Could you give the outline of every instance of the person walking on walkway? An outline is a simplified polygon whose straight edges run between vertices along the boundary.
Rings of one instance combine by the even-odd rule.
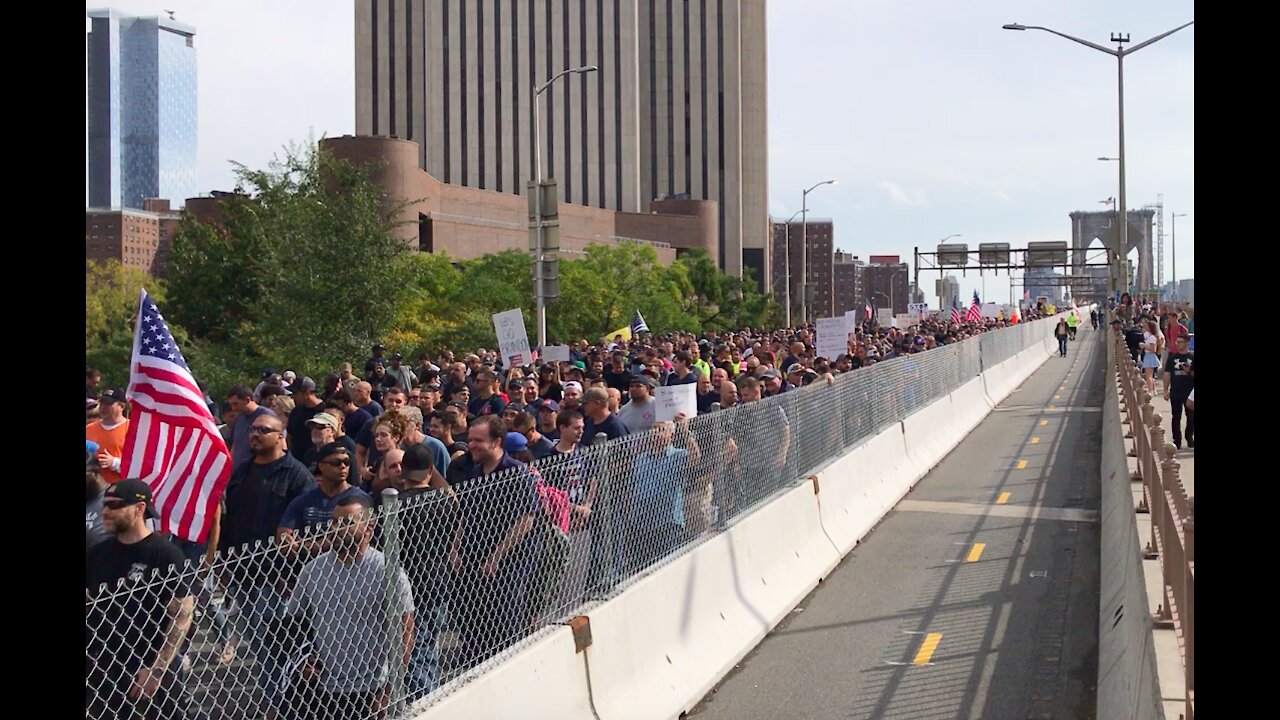
[[[1072,311],[1066,315],[1066,322],[1068,329],[1069,339],[1074,341],[1077,332],[1078,318],[1076,312]]]
[[[1069,331],[1067,323],[1065,319],[1060,319],[1054,331],[1055,336],[1058,342],[1059,350],[1059,355],[1066,358],[1067,352],[1067,343]]]
[[[1186,425],[1185,438],[1188,447],[1194,448],[1194,414],[1187,402],[1194,388],[1194,378],[1192,374],[1193,354],[1188,348],[1188,338],[1186,334],[1178,335],[1175,349],[1170,351],[1164,365],[1162,396],[1171,403],[1172,419],[1172,442],[1176,448],[1181,448],[1183,439],[1182,424],[1183,410],[1186,406]]]

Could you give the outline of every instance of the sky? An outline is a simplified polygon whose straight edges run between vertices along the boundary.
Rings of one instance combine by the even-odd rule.
[[[1044,31],[1003,31],[1004,23],[1044,26],[1109,47],[1111,33],[1129,33],[1130,46],[1195,19],[1191,0],[981,0],[770,0],[768,6],[769,210],[780,222],[801,208],[801,190],[829,178],[839,182],[809,194],[809,216],[833,218],[836,247],[859,256],[897,254],[910,264],[914,247],[930,252],[944,236],[961,234],[951,242],[1005,242],[1023,248],[1029,241],[1071,240],[1069,212],[1107,209],[1099,202],[1118,195],[1118,164],[1095,159],[1118,154],[1117,59]],[[198,183],[205,190],[232,188],[232,160],[261,169],[288,143],[354,132],[354,10],[352,0],[218,0],[120,0],[85,4],[146,16],[174,9],[178,20],[196,26],[199,118]],[[1194,25],[1135,53],[1125,61],[1126,196],[1130,210],[1164,199],[1165,280],[1172,278],[1172,213],[1187,214],[1177,219],[1177,277],[1194,277]],[[1011,291],[1007,274],[958,277],[963,298],[978,290],[984,300],[1007,302]],[[933,308],[935,272],[920,272],[920,284]]]

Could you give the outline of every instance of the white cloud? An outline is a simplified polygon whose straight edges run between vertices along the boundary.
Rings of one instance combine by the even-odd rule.
[[[1011,198],[1009,194],[1003,191],[996,191],[992,193],[992,196],[1001,201],[1006,203],[1011,201]]]
[[[910,206],[918,206],[922,207],[928,204],[922,193],[918,191],[914,193],[909,193],[899,185],[889,180],[883,180],[878,184],[887,194],[893,202]]]

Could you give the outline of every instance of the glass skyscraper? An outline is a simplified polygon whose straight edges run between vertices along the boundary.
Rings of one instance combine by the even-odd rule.
[[[197,136],[197,70],[194,43],[195,28],[169,18],[128,16],[111,9],[87,11],[90,22],[87,37],[87,122],[88,126],[87,171],[87,205],[98,208],[122,207],[141,208],[144,198],[167,198],[177,207],[197,195],[196,174]]]

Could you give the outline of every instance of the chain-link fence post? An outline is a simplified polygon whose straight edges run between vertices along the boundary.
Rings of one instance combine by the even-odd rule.
[[[400,519],[397,511],[398,491],[393,488],[385,488],[381,494],[383,550],[385,561],[385,598],[387,618],[388,716],[396,717],[404,706],[405,649],[403,639],[398,586],[401,571],[400,554]],[[425,607],[426,598],[418,598],[417,602]]]

